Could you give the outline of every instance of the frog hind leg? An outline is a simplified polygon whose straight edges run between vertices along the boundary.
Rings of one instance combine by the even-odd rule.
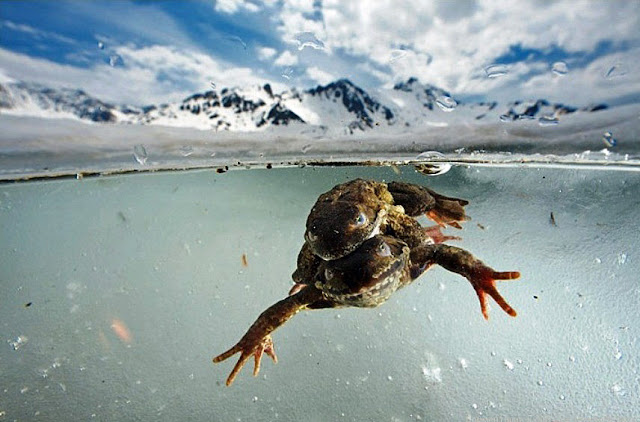
[[[444,196],[430,189],[418,185],[401,182],[392,182],[387,185],[389,191],[393,197],[395,204],[403,207],[407,215],[414,217],[424,214],[438,224],[443,227],[448,225],[457,228],[461,228],[460,222],[471,219],[465,213],[464,206],[468,205],[469,201],[462,199]]]
[[[506,301],[497,290],[495,282],[499,280],[513,280],[520,277],[520,273],[516,271],[499,272],[494,270],[468,252],[460,248],[442,244],[424,245],[413,249],[411,253],[411,275],[414,280],[434,263],[450,271],[461,275],[468,279],[475,291],[479,300],[482,314],[485,319],[489,318],[486,296],[491,296],[496,302],[508,315],[514,317],[518,314]]]

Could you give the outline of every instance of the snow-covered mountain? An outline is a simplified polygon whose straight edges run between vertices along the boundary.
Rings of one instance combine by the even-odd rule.
[[[562,116],[580,111],[591,112],[608,108],[604,103],[581,109],[540,99],[532,101],[516,101],[508,104],[488,103],[461,103],[446,91],[434,86],[420,83],[415,77],[397,84],[390,89],[380,90],[371,95],[345,78],[326,85],[302,91],[294,89],[275,94],[270,85],[245,88],[227,88],[194,94],[180,102],[142,107],[109,104],[93,97],[79,89],[54,89],[40,85],[22,82],[0,84],[0,113],[57,118],[77,118],[86,122],[159,125],[196,128],[205,130],[256,131],[288,127],[292,130],[306,131],[310,127],[325,132],[351,133],[378,128],[441,126],[472,121],[492,121],[539,120],[540,124],[556,124]]]

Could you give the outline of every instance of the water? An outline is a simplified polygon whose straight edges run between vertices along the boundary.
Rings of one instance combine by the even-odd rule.
[[[589,168],[454,166],[446,174],[429,178],[409,166],[305,168],[172,172],[0,184],[0,336],[0,416],[8,420],[371,420],[503,420],[510,418],[545,420],[637,420],[640,416],[640,387],[637,383],[640,291],[637,234],[640,228],[640,172]],[[287,294],[308,211],[318,195],[336,184],[357,177],[425,184],[442,193],[469,199],[468,212],[472,218],[461,231],[448,228],[445,232],[463,237],[454,244],[469,250],[498,270],[520,270],[520,280],[498,283],[499,290],[519,314],[511,319],[493,304],[488,322],[482,318],[475,295],[466,280],[436,267],[378,308],[309,311],[300,313],[273,334],[279,364],[266,360],[257,379],[245,368],[231,388],[223,386],[233,362],[212,365],[211,358],[236,342],[261,311]],[[20,338],[29,339],[16,348],[11,345]]]

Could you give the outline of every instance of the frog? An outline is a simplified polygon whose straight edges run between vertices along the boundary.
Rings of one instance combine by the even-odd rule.
[[[383,304],[396,291],[413,282],[434,265],[439,265],[449,271],[462,275],[471,283],[479,300],[483,317],[488,320],[487,296],[491,297],[510,316],[515,317],[517,313],[498,292],[494,282],[501,280],[512,280],[521,277],[518,271],[497,272],[464,249],[442,243],[423,243],[411,249],[402,239],[387,235],[377,234],[361,242],[360,246],[349,254],[340,258],[320,262],[312,280],[304,284],[295,292],[267,308],[250,327],[245,334],[233,347],[213,358],[214,363],[221,362],[240,352],[240,357],[226,380],[227,387],[233,383],[243,366],[253,357],[254,361],[253,375],[257,376],[260,370],[262,357],[266,353],[276,364],[278,360],[271,333],[281,326],[300,311],[347,307],[374,308]]]
[[[306,221],[305,244],[301,250],[302,258],[311,262],[315,259],[310,253],[323,260],[335,260],[352,252],[365,240],[379,233],[392,235],[404,241],[411,248],[419,245],[427,240],[441,242],[459,238],[443,235],[439,229],[449,226],[461,229],[460,222],[470,219],[465,213],[464,207],[470,202],[462,199],[444,196],[426,187],[403,182],[384,183],[371,180],[357,179],[337,185],[319,196]],[[413,218],[424,214],[436,222],[436,226],[424,228]],[[301,279],[310,274],[301,274],[297,279]]]

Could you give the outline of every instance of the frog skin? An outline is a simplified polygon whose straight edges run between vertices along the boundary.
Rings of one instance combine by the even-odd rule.
[[[469,201],[444,196],[421,186],[400,182],[385,183],[360,179],[356,179],[338,185],[320,196],[312,208],[306,223],[305,241],[309,246],[303,249],[304,253],[311,253],[324,260],[332,260],[340,258],[352,252],[365,240],[379,233],[395,236],[407,243],[410,248],[418,246],[428,238],[442,241],[454,238],[443,236],[438,227],[450,226],[461,228],[459,223],[468,219],[463,208]],[[413,218],[424,214],[439,225],[425,229]]]
[[[435,264],[465,277],[469,280],[479,299],[483,316],[488,319],[486,295],[490,295],[508,315],[515,317],[516,312],[497,291],[494,281],[518,279],[520,272],[496,272],[465,250],[443,244],[424,244],[411,249],[405,242],[393,237],[378,235],[366,240],[353,252],[345,257],[320,263],[312,283],[305,284],[296,292],[274,304],[262,313],[236,345],[213,359],[216,364],[240,352],[240,357],[226,381],[227,386],[231,385],[241,369],[252,356],[254,357],[254,377],[259,373],[262,355],[266,353],[277,363],[271,333],[301,310],[343,307],[375,307],[385,302],[396,290],[409,284]]]

